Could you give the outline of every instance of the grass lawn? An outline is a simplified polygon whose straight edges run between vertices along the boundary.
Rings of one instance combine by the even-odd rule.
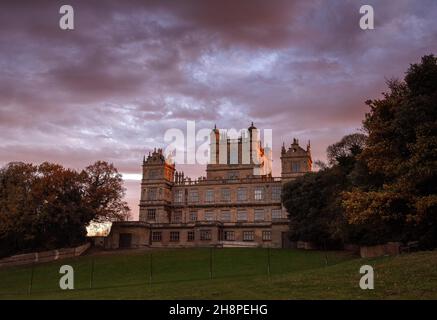
[[[76,258],[38,265],[34,268],[31,295],[27,294],[31,276],[31,267],[12,267],[0,269],[0,299],[437,299],[437,251],[412,253],[395,257],[385,257],[373,259],[361,259],[343,252],[327,252],[277,249],[271,249],[269,258],[267,249],[252,249],[240,248],[218,249],[197,248],[191,249],[113,252],[95,255],[88,255]],[[74,267],[75,290],[59,290],[59,267],[64,264],[68,264]],[[365,264],[373,265],[375,272],[375,290],[361,290],[358,285],[360,277],[359,268]],[[94,264],[92,287],[90,290],[91,270]],[[268,261],[270,261],[270,278],[268,274]]]

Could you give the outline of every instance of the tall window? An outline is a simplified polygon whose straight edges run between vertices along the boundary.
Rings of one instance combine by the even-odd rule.
[[[255,187],[254,192],[254,199],[257,201],[262,201],[264,198],[264,188],[262,187]]]
[[[189,219],[191,222],[196,221],[197,221],[197,212],[195,211],[191,211],[189,215]]]
[[[230,189],[227,188],[223,188],[221,191],[222,198],[222,202],[230,202],[231,198],[231,196]]]
[[[190,190],[189,196],[190,196],[189,198],[191,203],[195,203],[199,202],[199,195],[198,190]]]
[[[224,240],[229,241],[234,241],[235,239],[235,232],[233,231],[225,231],[224,234]]]
[[[254,239],[254,232],[252,231],[244,231],[243,234],[243,241],[253,241]]]
[[[221,213],[221,221],[224,222],[230,222],[231,220],[231,214],[229,210],[223,210]]]
[[[211,231],[209,230],[201,230],[200,233],[200,240],[204,241],[207,240],[211,240]]]
[[[238,202],[242,202],[247,201],[247,189],[245,188],[238,188],[237,193],[237,198]]]
[[[157,242],[161,241],[162,239],[162,232],[154,232],[156,231],[152,232],[152,241]]]
[[[247,212],[244,210],[239,210],[237,213],[237,221],[239,222],[243,222],[247,221]]]
[[[208,189],[207,191],[206,189],[205,198],[205,202],[210,203],[214,202],[214,190],[210,189]]]
[[[148,200],[156,200],[157,198],[157,189],[155,188],[149,188],[148,191]]]
[[[264,209],[255,209],[255,218],[254,216],[255,220],[256,221],[264,221]]]
[[[273,186],[272,189],[272,200],[276,201],[280,201],[281,199],[281,186]]]
[[[147,220],[153,220],[153,222],[156,218],[156,209],[147,209]]]
[[[178,242],[180,238],[179,239],[179,235],[180,235],[178,231],[174,231],[170,232],[170,241],[174,242]]]
[[[183,201],[183,190],[176,190],[174,195],[174,199],[175,203],[182,203]]]
[[[265,241],[271,241],[271,231],[263,231],[262,234],[262,240]]]
[[[278,220],[283,218],[282,214],[282,210],[280,209],[272,209],[272,220]]]
[[[187,236],[187,241],[194,241],[195,239],[195,232],[193,231],[188,231]]]
[[[212,211],[205,211],[204,217],[206,221],[213,221],[214,219],[214,212]]]
[[[298,162],[292,162],[292,172],[300,172],[300,163]]]
[[[173,217],[172,222],[175,223],[181,223],[182,221],[182,212],[180,211],[176,211],[173,213]]]

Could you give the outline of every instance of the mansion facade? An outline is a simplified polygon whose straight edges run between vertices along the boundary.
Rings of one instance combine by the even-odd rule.
[[[174,162],[164,156],[162,149],[155,150],[143,159],[139,221],[114,222],[105,244],[107,248],[151,247],[236,246],[288,247],[288,222],[287,214],[281,202],[281,190],[284,183],[311,171],[312,167],[311,151],[309,143],[304,150],[295,138],[287,149],[283,144],[281,152],[281,177],[273,177],[271,173],[272,167],[272,153],[269,147],[262,148],[258,129],[252,125],[235,140],[215,128],[211,131],[210,158],[206,168],[206,176],[193,180],[184,176],[184,172],[177,172]]]

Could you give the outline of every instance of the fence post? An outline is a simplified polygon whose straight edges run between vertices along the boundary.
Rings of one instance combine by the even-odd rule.
[[[150,256],[150,264],[149,268],[150,266],[149,270],[150,268],[149,275],[149,283],[150,287],[152,284],[153,268],[153,256],[151,251]]]
[[[213,261],[212,256],[213,248],[211,245],[210,252],[210,278],[212,281],[213,277]]]
[[[325,260],[325,266],[329,265],[328,264],[328,259],[326,245],[326,239],[324,242],[324,246]]]
[[[271,273],[270,267],[271,269],[270,264],[270,245],[267,249],[267,274],[270,281],[270,271]]]
[[[32,291],[33,282],[34,274],[34,267],[35,263],[32,263],[31,269],[31,273],[29,281],[28,291],[28,295],[31,295]]]
[[[91,290],[93,287],[94,270],[94,266],[95,262],[94,257],[91,261],[91,265],[90,278],[90,282],[89,286]]]

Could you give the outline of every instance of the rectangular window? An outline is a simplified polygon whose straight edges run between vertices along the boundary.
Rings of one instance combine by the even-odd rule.
[[[183,201],[183,190],[176,190],[174,195],[174,199],[175,203],[182,203]]]
[[[188,231],[187,236],[187,241],[194,241],[195,239],[195,232],[193,231]]]
[[[192,222],[197,221],[197,213],[196,211],[192,211],[191,213],[190,211],[189,220]]]
[[[170,241],[174,242],[178,242],[179,240],[179,232],[173,231],[171,232],[170,233]]]
[[[252,231],[244,231],[243,234],[243,241],[253,241],[254,239],[254,232]]]
[[[235,232],[233,231],[225,231],[224,234],[224,240],[229,241],[234,241],[235,239]]]
[[[237,193],[237,198],[238,202],[243,202],[247,201],[247,189],[245,188],[238,188]]]
[[[199,195],[198,190],[191,190],[190,193],[190,202],[193,203],[198,203],[199,201]]]
[[[264,221],[264,209],[255,209],[255,218],[254,216],[255,221]]]
[[[281,190],[282,190],[281,186],[273,186],[272,189],[272,200],[276,201],[280,201],[281,199]]]
[[[299,162],[292,162],[292,172],[300,172],[300,166]]]
[[[162,232],[152,232],[152,241],[157,242],[158,242],[162,240]]]
[[[147,220],[150,220],[155,221],[156,217],[156,209],[147,209]]]
[[[264,200],[264,188],[262,187],[255,187],[254,192],[254,200],[256,201],[260,201]]]
[[[243,222],[247,221],[247,212],[244,210],[239,210],[237,213],[237,221],[239,222]]]
[[[230,222],[231,220],[231,215],[230,211],[226,210],[223,210],[221,213],[221,221],[224,222]]]
[[[182,221],[182,212],[180,211],[176,211],[173,213],[173,217],[172,222],[175,223],[181,223]]]
[[[283,218],[282,215],[282,210],[280,209],[272,209],[272,220],[278,220]]]
[[[205,202],[209,203],[213,203],[214,201],[214,190],[210,189],[208,190],[206,190],[205,197]]]
[[[230,202],[231,200],[231,194],[229,189],[227,188],[223,188],[221,193],[222,197],[222,202]]]
[[[204,220],[209,221],[213,221],[214,219],[214,212],[212,211],[205,211],[204,218]]]
[[[265,241],[271,241],[271,231],[263,231],[262,234],[262,240]]]
[[[200,233],[200,240],[204,241],[207,240],[211,240],[211,231],[209,230],[201,230]]]
[[[155,188],[149,188],[148,191],[148,200],[151,200],[152,201],[157,199],[157,189]]]

